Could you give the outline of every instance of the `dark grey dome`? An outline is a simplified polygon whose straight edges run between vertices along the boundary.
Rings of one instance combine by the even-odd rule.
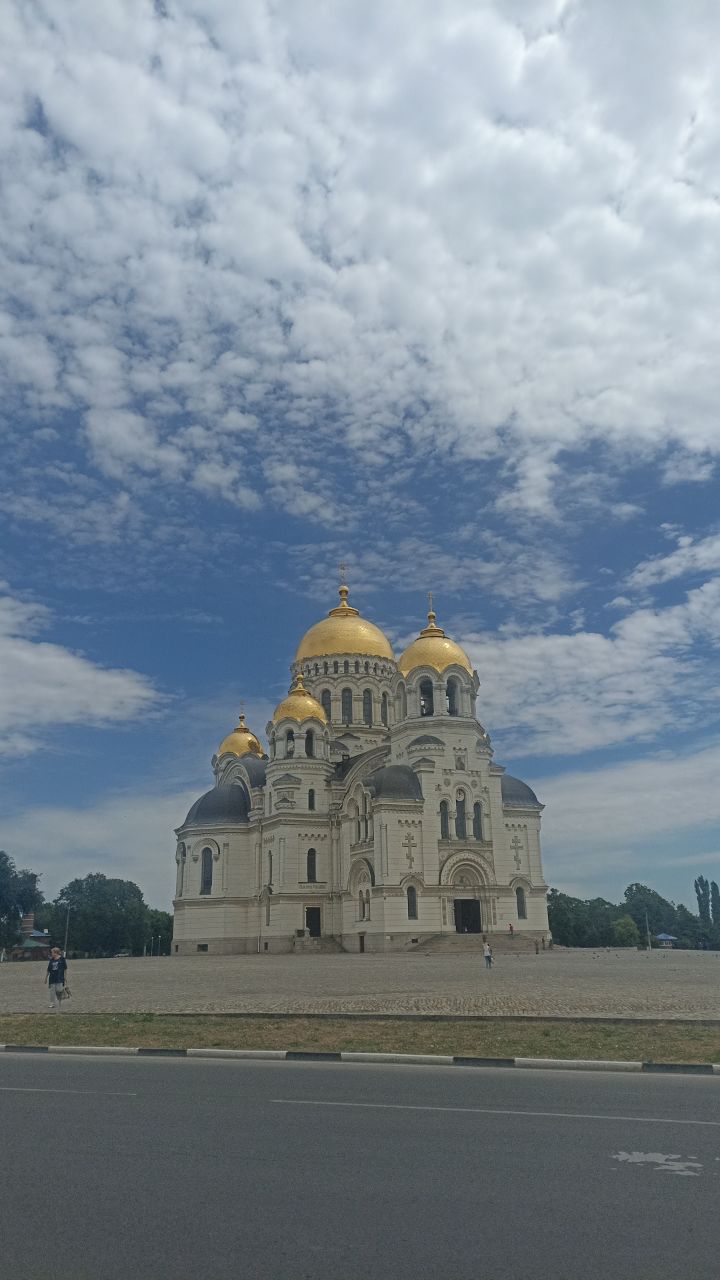
[[[266,770],[267,760],[258,757],[252,754],[247,754],[239,758],[239,762],[247,774],[252,787],[261,787],[265,785],[266,779]]]
[[[245,787],[235,784],[217,786],[198,799],[190,809],[183,825],[202,826],[212,823],[247,823],[250,805],[249,798]]]
[[[503,774],[501,780],[502,799],[504,803],[522,805],[541,805],[537,797],[530,787],[525,783],[510,774]]]
[[[443,741],[437,736],[427,734],[423,734],[413,739],[408,746],[429,745],[444,745]]]
[[[366,780],[366,785],[374,799],[392,799],[416,801],[422,801],[423,797],[420,783],[414,771],[407,766],[399,765],[390,765],[372,772]]]

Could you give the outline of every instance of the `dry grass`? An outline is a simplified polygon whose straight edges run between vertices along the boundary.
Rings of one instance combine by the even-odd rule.
[[[662,1061],[667,1062],[720,1062],[720,1027],[664,1022],[625,1023],[488,1020],[473,1022],[452,1022],[385,1020],[344,1020],[329,1016],[321,1019],[289,1018],[251,1018],[203,1015],[185,1016],[149,1014],[98,1015],[50,1014],[0,1015],[0,1044],[35,1044],[118,1045],[166,1048],[200,1047],[425,1053],[489,1057],[538,1057]]]

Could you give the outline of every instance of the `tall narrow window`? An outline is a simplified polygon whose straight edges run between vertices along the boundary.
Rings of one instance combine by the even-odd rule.
[[[366,673],[369,673],[370,669],[370,664],[367,660],[364,664],[364,669]]]
[[[332,712],[331,693],[329,689],[324,689],[321,694],[321,704],[329,722],[332,717]]]
[[[315,810],[315,791],[312,787],[308,792],[308,808],[311,812]]]
[[[527,917],[525,891],[521,886],[516,889],[517,914],[518,920],[525,920]]]
[[[364,896],[362,890],[359,892],[358,903],[358,916],[359,920],[365,920],[365,901]]]
[[[334,661],[333,664],[333,670],[334,674],[338,674],[339,670],[339,665],[338,661]]]
[[[400,721],[404,721],[407,717],[407,694],[405,685],[403,684],[399,686],[397,695],[398,705],[398,717]]]
[[[288,730],[286,737],[286,749],[285,754],[287,758],[293,757],[295,752],[295,738],[293,730]]]
[[[186,852],[185,845],[181,843],[178,850],[179,863],[178,870],[178,883],[177,896],[181,897],[183,893],[184,885],[186,861]]]
[[[482,808],[480,803],[475,803],[473,807],[473,838],[477,840],[483,840],[482,821]]]
[[[409,886],[407,890],[407,913],[408,919],[412,919],[414,920],[418,918],[417,897],[417,889],[413,886]]]
[[[344,674],[348,674],[349,672],[349,660],[345,659],[343,664],[343,668]]]
[[[369,802],[368,797],[365,793],[363,796],[363,835],[365,840],[368,840],[369,836]]]
[[[457,681],[452,677],[447,681],[446,690],[447,711],[449,716],[459,716],[459,693]]]
[[[356,659],[354,663],[354,669],[356,674],[359,674],[360,670],[360,664],[359,660]]]
[[[456,837],[460,839],[466,838],[467,834],[466,807],[465,795],[464,791],[458,791],[456,799],[456,810],[455,823]]]
[[[312,848],[308,850],[307,855],[306,880],[310,883],[315,883],[317,878],[316,871],[316,850]]]
[[[367,689],[363,693],[363,721],[365,725],[370,726],[372,725],[372,694],[371,690]]]
[[[434,694],[432,682],[428,679],[425,679],[420,682],[419,690],[420,698],[420,713],[422,717],[432,716],[434,713]]]
[[[449,823],[449,807],[447,801],[441,801],[440,806],[440,838],[446,840],[450,838]]]
[[[341,697],[341,716],[343,724],[351,724],[353,719],[352,710],[352,690],[346,687],[342,690]]]
[[[383,693],[381,700],[381,721],[384,726],[388,727],[388,711],[389,705],[387,693]]]
[[[369,890],[365,890],[365,918],[369,920],[370,918],[370,894]]]
[[[201,860],[201,876],[200,895],[210,895],[212,890],[213,866],[213,850],[207,847],[202,849]]]
[[[268,877],[267,884],[272,886],[273,876],[273,854],[269,850],[268,855]]]
[[[312,758],[314,755],[314,735],[312,730],[307,730],[305,737],[305,750],[306,756]]]

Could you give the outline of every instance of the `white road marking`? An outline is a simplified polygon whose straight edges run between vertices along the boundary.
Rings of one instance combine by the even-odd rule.
[[[688,1157],[684,1158],[678,1154],[667,1154],[656,1152],[641,1152],[637,1151],[629,1152],[621,1151],[610,1157],[620,1162],[638,1164],[653,1164],[656,1172],[660,1171],[685,1177],[692,1176],[699,1176],[702,1171],[702,1163],[698,1161],[696,1157]]]
[[[616,1115],[585,1113],[567,1113],[556,1111],[546,1111],[446,1106],[428,1106],[408,1104],[391,1104],[305,1099],[270,1099],[271,1104],[304,1105],[324,1107],[339,1107],[439,1112],[456,1112],[460,1113],[557,1118],[660,1124],[706,1127],[720,1127],[720,1121],[712,1121],[685,1119],[673,1119],[661,1117],[642,1117],[627,1115]]]
[[[133,1092],[121,1092],[98,1090],[87,1090],[51,1088],[18,1087],[4,1086],[0,1086],[0,1092],[10,1092],[50,1094],[66,1094],[118,1097],[138,1097],[137,1093]]]

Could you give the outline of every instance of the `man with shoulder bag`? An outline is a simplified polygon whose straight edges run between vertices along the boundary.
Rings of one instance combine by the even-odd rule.
[[[67,963],[59,947],[54,947],[51,951],[47,969],[47,983],[49,988],[50,1004],[50,1009],[54,1011],[60,1011],[63,1000],[69,998],[70,992],[66,984]]]

